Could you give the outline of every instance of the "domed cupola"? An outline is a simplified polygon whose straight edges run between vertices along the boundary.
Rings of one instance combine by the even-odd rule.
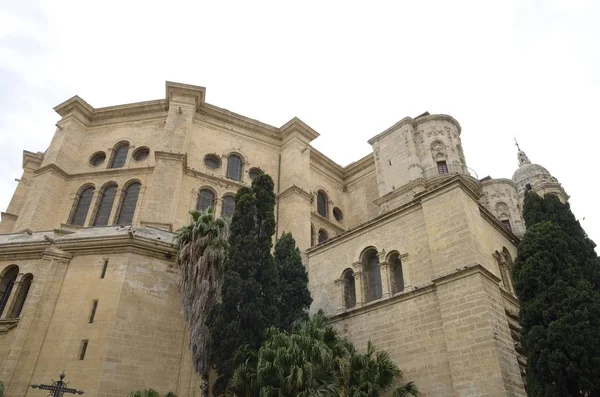
[[[519,167],[512,176],[512,180],[515,182],[519,196],[522,198],[526,191],[532,190],[541,195],[550,194],[556,194],[563,202],[567,201],[569,197],[555,177],[554,178],[547,169],[540,165],[531,163],[525,152],[519,148],[518,155]]]

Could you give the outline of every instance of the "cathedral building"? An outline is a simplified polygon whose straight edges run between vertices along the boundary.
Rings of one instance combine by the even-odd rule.
[[[322,308],[341,332],[363,350],[369,340],[387,351],[404,372],[405,379],[414,381],[425,396],[525,396],[523,376],[526,361],[518,341],[518,306],[509,273],[524,227],[521,204],[526,190],[569,198],[559,183],[544,167],[531,163],[523,151],[518,151],[519,167],[511,179],[479,178],[467,165],[461,142],[461,125],[451,116],[425,113],[415,118],[407,117],[370,139],[372,153],[343,168],[310,145],[320,134],[296,117],[278,128],[206,103],[204,87],[167,82],[165,99],[95,109],[77,95],[54,108],[61,117],[46,152],[23,152],[23,173],[8,208],[0,216],[0,378],[9,397],[36,396],[43,392],[28,386],[55,378],[64,369],[73,386],[92,396],[121,397],[136,389],[153,388],[163,394],[171,390],[181,397],[199,395],[199,382],[192,368],[181,310],[173,243],[174,231],[190,221],[189,210],[215,207],[219,215],[232,215],[236,191],[264,171],[275,181],[277,235],[291,231],[303,254],[313,301],[312,312]]]

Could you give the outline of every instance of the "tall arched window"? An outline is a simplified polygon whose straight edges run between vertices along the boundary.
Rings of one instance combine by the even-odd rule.
[[[234,196],[228,195],[229,196],[224,196],[222,200],[222,216],[225,217],[232,217],[235,209],[235,200]]]
[[[394,293],[403,292],[405,285],[403,274],[402,262],[398,253],[393,253],[390,257],[388,261],[388,265],[391,272],[392,279],[393,285],[392,291]]]
[[[379,257],[377,251],[374,249],[369,249],[363,256],[363,260],[364,272],[366,276],[366,292],[367,302],[382,298],[382,283],[380,269]]]
[[[19,273],[19,266],[13,265],[5,269],[2,275],[0,282],[0,317],[6,308],[7,303]]]
[[[328,235],[327,231],[324,229],[320,229],[318,233],[318,243],[321,243],[325,241],[329,238]]]
[[[318,191],[317,196],[317,213],[322,216],[326,218],[328,217],[328,201],[327,197],[323,191]]]
[[[94,219],[93,226],[107,226],[115,198],[117,189],[117,184],[111,183],[103,188],[98,198],[99,202]]]
[[[215,195],[211,190],[207,189],[201,189],[198,196],[197,206],[197,210],[201,211],[205,211],[210,207],[214,207],[215,199]]]
[[[129,142],[123,142],[118,144],[113,151],[111,162],[108,168],[122,168],[125,164],[129,148]]]
[[[122,200],[117,221],[117,225],[123,226],[132,224],[133,218],[135,211],[137,203],[139,193],[141,185],[139,182],[133,182],[127,186],[127,187],[124,191]]]
[[[83,226],[85,222],[95,189],[93,186],[90,186],[85,188],[81,191],[76,199],[76,204],[69,224]]]
[[[20,284],[16,293],[17,293],[14,305],[9,316],[11,318],[19,318],[25,303],[28,293],[30,289],[33,278],[32,274],[27,274],[21,279]]]
[[[227,172],[226,177],[238,181],[242,179],[242,159],[237,155],[233,154],[228,156]]]
[[[344,302],[344,308],[353,308],[356,304],[356,300],[355,283],[354,272],[349,269],[344,272],[343,278],[344,286],[343,284]]]

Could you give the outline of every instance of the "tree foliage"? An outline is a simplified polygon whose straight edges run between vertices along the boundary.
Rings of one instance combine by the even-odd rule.
[[[4,397],[4,387],[3,382],[0,381],[0,397]]]
[[[299,249],[296,246],[295,241],[291,233],[284,233],[275,245],[274,258],[276,266],[278,270],[280,280],[279,303],[280,319],[279,328],[283,330],[290,330],[292,325],[295,321],[308,319],[307,309],[309,308],[312,301],[308,287],[308,275],[306,269],[303,264]]]
[[[161,397],[159,393],[156,391],[152,389],[147,389],[143,390],[138,390],[130,393],[128,397]],[[167,397],[177,397],[173,392],[169,392],[164,396]]]
[[[290,396],[323,396],[378,397],[388,390],[403,376],[396,364],[392,362],[385,351],[377,350],[370,342],[365,354],[358,353],[353,344],[346,339],[340,337],[337,331],[329,324],[322,313],[317,313],[311,320],[296,324],[292,333],[273,328],[269,329],[269,337],[258,351],[250,352],[246,361],[237,368],[229,384],[228,394],[240,397],[269,396],[275,397]],[[394,395],[400,397],[417,396],[418,392],[414,384],[411,382],[394,389]]]
[[[273,235],[275,231],[275,220],[274,215],[275,197],[272,178],[264,173],[254,180],[251,188],[244,187],[238,190],[235,200],[236,205],[230,227],[229,249],[224,268],[224,279],[221,303],[214,305],[211,311],[208,324],[210,328],[211,338],[210,358],[220,376],[214,387],[216,395],[228,381],[238,363],[244,359],[238,350],[245,345],[252,349],[258,349],[265,338],[265,329],[278,324],[279,316],[277,293],[279,288],[277,270],[271,252]]]
[[[600,295],[595,288],[595,269],[597,258],[589,252],[582,252],[593,246],[570,211],[568,205],[560,203],[556,197],[540,198],[532,192],[526,195],[524,217],[527,223],[527,231],[518,248],[518,254],[513,267],[513,277],[515,289],[520,301],[521,341],[528,354],[527,382],[529,395],[534,397],[573,396],[597,396],[600,391]]]
[[[184,318],[189,332],[190,348],[194,367],[202,379],[203,394],[208,395],[208,375],[210,368],[208,351],[210,344],[210,332],[205,323],[210,309],[219,299],[223,282],[223,264],[225,260],[227,247],[227,224],[223,219],[215,216],[214,208],[210,207],[206,212],[191,211],[192,219],[190,224],[179,229],[176,234],[177,262],[181,269],[181,283],[180,287]]]

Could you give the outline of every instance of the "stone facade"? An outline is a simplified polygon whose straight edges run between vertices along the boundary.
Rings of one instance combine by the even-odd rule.
[[[23,174],[0,224],[0,379],[6,384],[8,396],[24,396],[35,392],[27,385],[47,381],[64,369],[74,385],[92,396],[123,396],[136,389],[151,387],[162,393],[172,391],[181,397],[198,395],[198,380],[192,370],[181,313],[172,243],[173,231],[190,221],[189,211],[207,200],[225,215],[231,210],[230,199],[240,186],[248,186],[257,171],[272,175],[277,193],[277,234],[292,232],[304,258],[314,303],[311,310],[323,309],[346,335],[363,349],[369,340],[389,351],[409,379],[416,382],[424,396],[525,396],[522,375],[526,362],[518,343],[517,303],[508,273],[524,228],[519,204],[525,188],[569,198],[545,168],[533,164],[519,151],[520,166],[512,180],[484,178],[481,182],[467,166],[460,139],[461,127],[451,116],[424,114],[412,120],[409,116],[370,140],[373,153],[343,168],[309,145],[319,134],[296,117],[278,128],[205,103],[205,88],[166,82],[166,99],[95,109],[77,96],[54,108],[61,117],[49,148],[43,153],[23,152]]]

